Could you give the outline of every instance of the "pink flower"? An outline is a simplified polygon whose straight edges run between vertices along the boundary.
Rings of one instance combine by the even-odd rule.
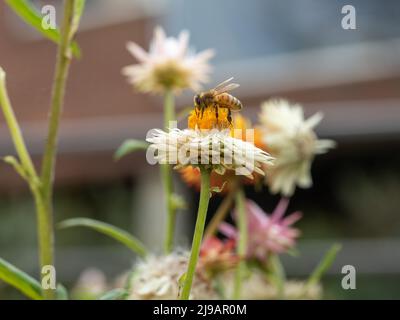
[[[268,215],[253,201],[247,200],[246,205],[248,225],[248,241],[247,258],[255,258],[264,261],[267,257],[269,253],[283,253],[295,245],[295,242],[300,233],[298,229],[291,227],[295,222],[301,218],[301,212],[296,212],[284,218],[284,214],[288,206],[289,200],[283,197],[272,214]],[[240,233],[231,225],[226,223],[222,223],[219,228],[221,232],[230,239],[237,241]],[[236,211],[233,218],[237,217]]]
[[[234,249],[235,245],[235,241],[231,239],[227,241],[223,241],[219,239],[215,236],[211,236],[205,238],[202,243],[200,253],[200,257],[198,267],[199,271],[204,271],[211,275],[218,272],[230,269],[236,266],[240,259],[236,254]]]

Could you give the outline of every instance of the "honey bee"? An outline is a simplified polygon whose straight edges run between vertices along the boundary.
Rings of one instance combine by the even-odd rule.
[[[216,117],[218,120],[218,108],[226,108],[228,111],[228,118],[229,123],[232,123],[231,111],[240,111],[242,108],[242,103],[235,97],[227,93],[227,92],[239,87],[239,84],[229,82],[233,80],[233,77],[232,77],[217,85],[214,89],[195,95],[194,102],[196,113],[202,117],[205,109],[208,107],[213,107],[215,111]]]

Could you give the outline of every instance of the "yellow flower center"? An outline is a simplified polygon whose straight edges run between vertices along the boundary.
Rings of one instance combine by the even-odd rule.
[[[184,68],[180,65],[172,61],[173,62],[167,62],[160,65],[153,69],[153,73],[155,81],[159,85],[164,88],[169,88],[174,90],[177,89],[181,89],[189,86],[190,72],[189,70]]]
[[[214,129],[218,129],[220,130],[225,129],[232,128],[232,124],[228,120],[228,109],[224,108],[218,108],[218,118],[215,108],[211,106],[204,109],[204,111],[194,109],[189,116],[188,121],[188,128],[193,129],[207,129],[209,130]]]

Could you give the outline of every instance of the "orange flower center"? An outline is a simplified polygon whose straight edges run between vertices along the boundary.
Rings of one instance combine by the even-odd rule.
[[[232,128],[232,124],[228,120],[228,109],[224,108],[218,108],[218,115],[216,112],[215,108],[211,106],[204,109],[204,111],[194,109],[189,116],[188,121],[188,128],[193,129],[205,129],[209,130],[214,129],[218,129],[220,130],[225,129]]]

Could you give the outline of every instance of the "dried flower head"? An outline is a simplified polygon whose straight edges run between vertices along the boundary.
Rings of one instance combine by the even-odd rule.
[[[286,100],[271,100],[263,103],[260,117],[261,129],[264,135],[264,142],[269,153],[276,158],[273,167],[266,168],[266,180],[272,193],[280,193],[286,196],[292,195],[297,185],[303,188],[307,188],[312,185],[312,181],[310,172],[311,164],[315,155],[325,153],[329,148],[333,148],[335,144],[333,140],[319,140],[312,129],[322,120],[322,114],[317,113],[305,121],[302,107],[298,104],[292,105]]]
[[[250,142],[260,149],[264,148],[261,137],[262,138],[260,130],[256,128],[252,129],[252,125],[250,120],[239,114],[236,114],[233,119],[231,131],[231,136],[241,140]],[[200,127],[211,128],[217,124],[217,120],[215,116],[215,111],[208,113],[208,112],[201,118],[193,112],[189,118],[188,123],[189,128],[194,129]],[[228,191],[230,187],[230,183],[236,174],[234,172],[227,170],[224,175],[220,175],[214,172],[211,173],[211,186],[220,189],[224,192]],[[198,191],[200,188],[200,172],[197,167],[187,166],[180,170],[181,178],[190,186],[194,186]],[[229,123],[227,119],[227,113],[223,113],[218,116],[218,120],[222,121],[220,125],[224,126]],[[252,184],[259,179],[249,179],[245,177],[243,179],[243,183],[248,184]],[[256,175],[257,178],[262,176]],[[229,182],[226,185],[225,182]]]
[[[247,258],[255,258],[265,263],[269,253],[282,253],[293,247],[296,239],[299,235],[299,231],[291,227],[302,215],[298,212],[294,213],[284,218],[283,216],[288,205],[288,199],[282,199],[274,211],[271,215],[266,214],[257,204],[247,199],[246,206],[246,211],[248,222],[248,239]],[[226,236],[231,239],[237,240],[239,236],[238,230],[228,223],[222,223],[219,230]],[[233,215],[235,220],[236,214]]]
[[[284,288],[284,293],[285,299],[289,299],[293,300],[298,299],[314,300],[318,300],[322,298],[322,294],[323,292],[321,284],[318,283],[309,285],[304,281],[296,280],[286,281]]]
[[[163,93],[167,90],[171,90],[178,92],[183,89],[190,88],[194,90],[199,90],[201,84],[207,82],[211,68],[207,61],[214,55],[213,51],[209,49],[196,54],[188,49],[189,32],[183,30],[178,38],[166,37],[164,30],[160,27],[155,27],[154,36],[148,53],[134,42],[128,42],[127,47],[128,51],[138,60],[138,64],[127,66],[122,69],[122,73],[128,78],[129,83],[133,84],[137,89],[143,92]]]
[[[72,295],[76,298],[83,300],[89,300],[98,298],[102,294],[106,292],[108,288],[106,277],[103,272],[98,269],[94,268],[88,268],[82,272],[77,281],[72,291]]]
[[[164,256],[157,257],[153,256],[148,257],[145,261],[140,262],[135,269],[135,275],[132,280],[131,286],[132,290],[129,299],[134,300],[175,300],[179,298],[180,288],[179,282],[182,276],[186,272],[189,254],[186,252],[184,253],[174,253]],[[200,299],[216,299],[217,295],[212,286],[211,282],[197,274],[194,279],[190,298],[195,300]]]
[[[277,299],[278,290],[268,282],[264,274],[256,270],[252,272],[247,274],[242,280],[240,296],[241,299],[252,300],[272,300]],[[232,297],[234,291],[235,281],[235,271],[229,271],[221,275],[221,279],[220,282],[224,284],[224,293],[226,297]]]
[[[147,156],[150,163],[162,163],[175,164],[177,169],[183,168],[190,165],[195,166],[201,165],[213,170],[219,174],[224,174],[226,170],[234,170],[236,175],[243,175],[252,178],[254,172],[264,175],[261,165],[266,165],[271,163],[272,159],[266,152],[254,146],[252,143],[231,137],[229,130],[220,131],[218,130],[196,130],[188,129],[182,130],[175,128],[167,132],[155,129],[147,139],[151,144],[148,150]]]
[[[261,271],[254,270],[246,276],[242,283],[241,299],[256,300],[273,300],[284,299],[293,300],[297,299],[314,300],[318,300],[322,298],[323,291],[322,287],[319,283],[310,285],[307,285],[306,282],[298,280],[289,280],[284,283],[282,293],[278,288],[268,281],[265,275]],[[224,285],[225,296],[231,297],[234,289],[234,279],[235,277],[234,272],[227,272],[221,276],[221,281]]]

